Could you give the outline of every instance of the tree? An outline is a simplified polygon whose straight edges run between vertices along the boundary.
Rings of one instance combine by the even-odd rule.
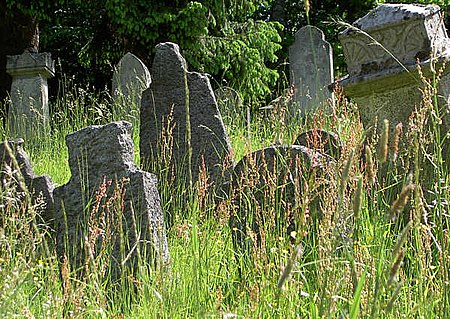
[[[225,83],[240,91],[246,104],[256,104],[268,93],[278,77],[278,73],[266,64],[277,60],[276,51],[281,48],[279,33],[281,25],[275,22],[258,21],[253,18],[254,12],[265,3],[253,1],[226,1],[208,0],[199,2],[158,0],[150,2],[143,0],[136,0],[131,2],[123,0],[107,0],[105,6],[118,34],[124,38],[133,40],[129,42],[135,51],[143,53],[152,50],[156,43],[169,41],[178,43],[192,69],[207,73],[213,76],[219,84]]]
[[[8,96],[11,85],[11,78],[6,71],[7,55],[15,55],[23,53],[26,50],[33,52],[37,52],[39,44],[38,25],[38,19],[27,12],[25,12],[16,7],[7,6],[7,0],[0,0],[0,85],[0,102],[3,102]]]

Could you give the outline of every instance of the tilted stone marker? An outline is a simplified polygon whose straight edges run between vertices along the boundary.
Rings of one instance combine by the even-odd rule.
[[[4,177],[7,166],[11,169],[11,172],[17,171],[13,163],[13,156],[16,160],[18,165],[26,186],[32,198],[33,204],[38,204],[38,211],[42,219],[43,220],[37,220],[38,224],[43,222],[48,225],[52,225],[53,221],[54,207],[53,194],[54,186],[51,179],[48,175],[36,176],[33,170],[30,159],[27,153],[24,151],[22,146],[24,142],[23,139],[16,139],[11,141],[0,143],[0,176]],[[8,152],[5,143],[8,143],[12,155]]]
[[[140,148],[141,162],[145,166],[152,161],[160,161],[163,153],[162,148],[165,143],[163,139],[168,137],[164,130],[167,125],[168,118],[172,118],[172,131],[173,143],[165,152],[171,154],[172,161],[177,179],[189,179],[189,168],[192,175],[192,182],[196,183],[199,173],[199,168],[204,166],[209,173],[210,181],[221,180],[224,169],[224,163],[227,159],[231,149],[230,144],[208,77],[202,74],[194,72],[188,72],[185,59],[180,54],[178,45],[171,43],[157,44],[152,70],[153,79],[150,88],[145,91],[142,98],[140,130]],[[188,141],[189,137],[192,152],[191,163],[189,167],[189,147]],[[185,112],[189,108],[189,113]]]
[[[372,130],[377,120],[379,130],[384,119],[390,120],[391,134],[397,123],[402,123],[406,128],[411,114],[420,103],[422,99],[422,94],[420,88],[423,84],[417,71],[418,62],[425,75],[430,74],[430,54],[434,55],[438,62],[435,68],[439,69],[443,61],[448,61],[450,56],[450,44],[439,7],[434,5],[390,4],[383,4],[374,9],[341,33],[339,37],[343,47],[349,75],[339,81],[346,95],[352,98],[357,104],[362,122],[366,130]],[[440,82],[439,93],[440,104],[445,106],[448,102],[450,95],[450,76],[447,67]]]
[[[143,62],[132,53],[129,52],[124,55],[117,65],[113,75],[112,88],[113,98],[116,104],[116,111],[121,113],[120,115],[133,115],[138,117],[138,113],[140,108],[142,93],[145,90],[151,85],[151,76],[149,71]],[[136,114],[132,114],[132,111],[138,112]]]
[[[48,88],[47,79],[54,76],[55,71],[54,62],[51,58],[51,53],[32,53],[25,51],[22,55],[7,56],[7,72],[12,76],[11,95],[11,99],[12,105],[9,109],[8,119],[10,123],[11,133],[16,136],[30,137],[34,137],[43,131],[44,127],[48,124],[49,117],[48,96]]]
[[[290,108],[290,112],[292,116],[304,116],[309,112],[315,110],[324,105],[333,101],[333,95],[327,87],[334,81],[333,70],[333,64],[332,47],[325,39],[324,33],[316,27],[312,26],[305,26],[296,32],[295,37],[295,41],[289,48],[290,78],[291,85],[294,84],[294,101]]]
[[[233,200],[234,211],[229,222],[233,237],[233,242],[237,251],[245,250],[251,247],[251,237],[247,230],[249,229],[253,231],[257,241],[260,240],[260,230],[266,222],[265,218],[275,218],[275,223],[286,226],[285,231],[280,236],[289,235],[290,231],[296,230],[294,222],[298,216],[292,215],[306,197],[305,190],[305,185],[309,178],[315,174],[328,173],[326,168],[333,163],[332,159],[304,146],[296,145],[281,145],[268,147],[254,152],[245,156],[235,167],[232,176],[231,186],[229,195]],[[308,206],[313,204],[308,202]]]
[[[110,193],[115,186],[119,187],[124,181],[125,193],[123,199],[123,231],[127,236],[128,243],[125,243],[125,256],[130,255],[129,262],[135,264],[137,250],[147,253],[149,263],[168,263],[169,255],[159,195],[156,187],[157,181],[153,174],[139,170],[133,161],[133,146],[130,123],[123,121],[100,126],[90,126],[67,136],[66,141],[69,152],[69,164],[71,172],[71,177],[68,183],[54,190],[58,254],[61,259],[65,254],[73,267],[81,267],[86,256],[85,238],[88,234],[88,227],[89,217],[94,203],[89,204],[91,200],[95,200],[99,188],[104,180],[111,180]],[[119,238],[114,238],[115,242],[113,268],[120,269],[120,264],[126,259],[120,255],[120,247]],[[120,233],[117,225],[113,233]],[[116,225],[108,225],[114,228]]]

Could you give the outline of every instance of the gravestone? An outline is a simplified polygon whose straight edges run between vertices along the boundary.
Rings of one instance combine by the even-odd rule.
[[[349,74],[338,82],[343,88],[345,94],[356,102],[364,128],[368,131],[373,130],[378,122],[377,128],[379,132],[384,119],[390,120],[391,134],[398,123],[402,123],[403,127],[407,127],[410,115],[421,102],[422,98],[421,88],[423,83],[417,70],[417,63],[425,75],[430,76],[430,57],[432,53],[437,61],[435,69],[439,69],[443,62],[449,60],[450,54],[450,44],[439,6],[434,5],[384,4],[374,9],[340,34],[339,39],[342,44]],[[450,77],[447,67],[443,73],[439,86],[439,104],[446,105],[450,100]],[[448,128],[448,119],[444,117],[444,124]]]
[[[334,81],[332,47],[325,39],[324,33],[316,27],[312,26],[305,26],[296,32],[295,37],[295,41],[289,48],[290,78],[291,85],[294,85],[294,98],[290,108],[291,115],[295,117],[299,116],[303,117],[308,113],[317,109],[322,106],[334,101],[333,93],[329,91],[328,86]]]
[[[131,53],[129,52],[124,55],[117,65],[113,74],[112,87],[113,98],[116,104],[117,112],[121,115],[127,115],[138,116],[141,100],[142,92],[150,86],[151,82],[151,78],[149,70],[141,60]]]
[[[99,190],[104,181],[112,181],[107,191],[110,199],[114,189],[125,187],[118,200],[122,210],[118,220],[104,227],[112,227],[112,233],[116,234],[112,241],[114,245],[114,257],[112,269],[120,269],[120,263],[125,259],[123,255],[130,256],[129,260],[131,265],[136,265],[136,251],[147,252],[148,262],[167,264],[169,256],[163,218],[158,191],[156,187],[157,181],[153,174],[139,170],[133,161],[134,155],[134,149],[131,134],[131,124],[124,121],[100,126],[90,126],[67,136],[66,141],[69,152],[69,164],[71,172],[71,177],[68,183],[54,190],[58,256],[61,258],[66,255],[74,269],[83,265],[86,255],[85,237],[89,235],[87,225],[91,222],[90,217],[98,220],[94,214],[95,202],[99,195]],[[126,233],[125,251],[121,253],[120,232]],[[110,212],[106,218],[114,219]],[[107,239],[101,237],[99,241]]]
[[[294,145],[301,145],[314,150],[322,154],[327,155],[337,160],[339,159],[342,151],[343,145],[337,134],[332,132],[320,129],[312,129],[307,131],[300,134],[295,140]]]
[[[37,204],[38,213],[42,219],[37,221],[39,224],[43,222],[48,225],[52,225],[53,221],[54,207],[53,193],[54,187],[51,179],[48,175],[36,176],[33,170],[29,156],[23,149],[24,139],[18,139],[0,143],[0,176],[4,179],[7,166],[14,172],[16,169],[13,162],[13,156],[16,160],[18,165],[26,186],[30,193],[33,204]],[[8,152],[5,143],[8,143],[11,153]]]
[[[176,178],[180,180],[187,180],[191,174],[194,183],[198,180],[199,168],[205,166],[211,181],[221,180],[224,173],[224,164],[228,159],[231,147],[208,77],[202,74],[194,72],[188,72],[185,59],[180,54],[178,45],[171,43],[163,43],[157,45],[152,71],[153,80],[149,89],[145,90],[142,98],[140,132],[140,150],[141,162],[145,167],[153,161],[160,161],[164,154],[169,154]],[[169,134],[165,129],[168,125],[173,128]],[[189,149],[191,149],[191,161],[189,161]],[[173,142],[165,143],[172,138]],[[187,140],[190,139],[190,148]]]
[[[48,123],[49,118],[48,97],[48,88],[47,79],[54,76],[55,71],[54,62],[51,58],[50,53],[33,53],[26,51],[22,55],[7,56],[7,73],[12,76],[11,93],[11,100],[12,104],[9,110],[8,118],[12,135],[30,138],[35,137],[42,132]]]
[[[280,236],[285,236],[295,229],[296,210],[303,205],[302,201],[311,195],[306,194],[307,190],[306,186],[311,178],[325,174],[331,174],[333,170],[326,169],[335,162],[330,158],[304,146],[296,145],[282,145],[280,146],[271,146],[254,152],[245,156],[235,167],[232,174],[231,188],[227,190],[233,203],[234,210],[229,222],[233,237],[233,242],[237,251],[245,251],[251,247],[251,237],[248,230],[252,231],[256,237],[256,241],[260,240],[260,229],[274,217],[274,224],[286,226],[281,228]],[[310,202],[305,206],[313,207],[317,202]]]

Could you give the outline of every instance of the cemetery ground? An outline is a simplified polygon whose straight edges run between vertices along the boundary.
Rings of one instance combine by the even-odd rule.
[[[258,237],[249,229],[252,247],[246,252],[233,247],[232,234],[228,221],[233,212],[232,198],[219,203],[214,197],[206,175],[201,175],[198,184],[188,187],[174,185],[163,159],[147,169],[155,173],[159,180],[158,187],[166,220],[170,259],[170,265],[148,265],[141,257],[134,272],[115,281],[104,271],[112,257],[112,243],[102,242],[102,251],[94,256],[86,254],[82,275],[77,275],[65,260],[58,263],[53,231],[40,222],[39,203],[31,203],[26,190],[11,186],[20,176],[14,167],[4,175],[0,224],[0,316],[7,318],[353,318],[446,318],[450,304],[449,275],[448,207],[450,198],[448,169],[445,165],[440,128],[440,113],[434,96],[436,85],[424,90],[423,100],[411,117],[408,126],[394,130],[410,142],[403,143],[399,135],[387,136],[389,122],[367,142],[363,143],[365,134],[355,106],[336,95],[336,106],[327,113],[319,109],[302,123],[290,122],[286,115],[287,104],[282,102],[255,115],[249,127],[239,112],[223,112],[236,161],[252,151],[274,144],[292,144],[298,134],[312,128],[326,129],[337,133],[343,142],[342,155],[324,183],[320,176],[308,181],[306,189],[295,194],[295,207],[288,206],[278,198],[276,186],[268,187],[264,208],[246,212],[264,220]],[[67,134],[92,124],[103,124],[117,119],[109,112],[108,100],[102,96],[68,84],[53,106],[51,130],[37,142],[24,144],[37,174],[48,173],[58,185],[66,184],[70,176],[65,138]],[[113,197],[96,196],[91,214],[104,210],[110,214],[120,214],[120,189]],[[139,123],[131,117],[135,154],[139,154]],[[91,217],[87,225],[91,230],[104,231],[98,221]],[[287,215],[294,217],[297,229],[287,232]],[[96,242],[95,231],[91,231],[85,241]],[[312,205],[317,198],[320,205]]]

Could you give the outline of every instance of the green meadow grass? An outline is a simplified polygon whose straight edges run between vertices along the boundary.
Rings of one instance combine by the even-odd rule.
[[[449,278],[448,207],[449,197],[447,168],[443,162],[439,118],[443,112],[433,102],[434,90],[424,91],[424,102],[419,106],[409,125],[403,127],[402,137],[408,141],[386,151],[386,140],[392,141],[396,137],[376,136],[363,146],[364,132],[355,106],[339,99],[333,111],[313,113],[304,124],[289,123],[282,111],[287,105],[279,105],[254,117],[249,125],[237,119],[228,118],[226,122],[236,161],[247,153],[272,144],[291,144],[298,134],[310,128],[324,128],[338,133],[344,144],[343,155],[332,170],[326,189],[321,195],[320,218],[314,218],[317,207],[305,205],[296,208],[299,216],[306,216],[306,221],[298,220],[299,231],[293,235],[280,231],[268,221],[261,230],[265,241],[237,259],[228,220],[233,211],[229,201],[218,207],[211,198],[195,188],[186,196],[178,192],[163,173],[157,172],[165,217],[172,216],[167,231],[171,262],[168,268],[151,268],[143,259],[133,278],[124,279],[123,284],[112,288],[100,273],[101,266],[109,261],[108,249],[98,255],[94,265],[82,278],[77,278],[64,263],[59,265],[50,230],[33,222],[40,209],[29,204],[8,178],[3,179],[1,198],[0,237],[0,317],[9,318],[334,318],[445,318],[449,316]],[[37,174],[48,173],[59,186],[70,179],[64,135],[91,124],[100,124],[117,119],[108,112],[108,99],[80,89],[70,88],[55,103],[51,133],[38,144],[25,146]],[[301,202],[314,193],[310,191],[298,195]],[[138,130],[135,126],[133,133],[137,155]],[[267,216],[276,211],[275,207],[264,212]],[[433,169],[431,173],[424,173],[431,163]]]

